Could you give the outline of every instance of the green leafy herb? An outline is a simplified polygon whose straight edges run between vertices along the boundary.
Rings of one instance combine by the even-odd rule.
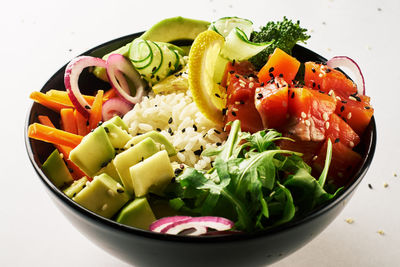
[[[260,28],[260,31],[254,31],[252,32],[250,40],[257,43],[273,41],[271,45],[258,54],[251,58],[250,61],[254,64],[257,69],[260,69],[266,62],[269,56],[277,47],[289,54],[291,54],[292,49],[296,43],[301,42],[305,43],[310,37],[310,35],[306,34],[307,30],[301,27],[299,20],[295,23],[285,17],[284,17],[282,21],[274,22],[271,21],[266,24],[266,26]]]
[[[285,138],[279,133],[274,130],[264,130],[251,135],[240,131],[240,121],[236,120],[232,123],[230,133],[226,143],[219,148],[206,150],[202,153],[216,156],[213,169],[206,171],[200,171],[193,168],[187,168],[177,177],[176,182],[170,185],[166,192],[170,200],[170,205],[175,209],[195,215],[214,215],[226,217],[234,221],[237,229],[251,231],[269,228],[291,221],[297,215],[310,211],[318,205],[332,198],[336,194],[329,194],[323,189],[331,157],[331,146],[328,145],[327,162],[318,181],[311,174],[311,168],[302,160],[300,153],[287,150],[281,150],[274,142]]]

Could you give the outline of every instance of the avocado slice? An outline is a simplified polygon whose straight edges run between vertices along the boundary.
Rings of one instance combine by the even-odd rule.
[[[115,167],[124,186],[129,193],[133,194],[134,190],[134,186],[129,172],[130,167],[147,158],[159,151],[158,147],[152,138],[146,138],[134,146],[117,155],[113,161]]]
[[[115,116],[105,122],[106,123],[110,122],[111,123],[116,124],[114,125],[118,126],[124,130],[124,131],[128,131],[128,127],[124,121],[123,121],[121,117],[117,116]]]
[[[57,149],[50,154],[50,155],[43,164],[42,166],[42,170],[57,188],[62,188],[66,186],[67,186],[73,182],[73,180],[72,176],[67,167],[61,155]]]
[[[145,230],[149,230],[149,225],[156,220],[155,216],[146,198],[145,197],[141,198],[137,198],[124,207],[117,216],[116,221],[120,223]]]
[[[119,175],[114,164],[114,161],[111,161],[111,162],[107,164],[107,166],[101,169],[100,170],[96,175],[101,175],[99,174],[105,173],[107,174],[116,181],[122,184],[123,184]]]
[[[159,22],[154,25],[139,38],[147,40],[163,42],[171,42],[179,40],[194,40],[198,34],[208,29],[210,22],[205,21],[186,18],[179,16],[165,19]]]
[[[125,148],[126,149],[132,146],[137,144],[143,140],[149,137],[152,139],[156,142],[162,144],[167,151],[169,156],[173,156],[177,154],[177,153],[174,147],[168,140],[165,136],[160,133],[156,131],[150,131],[146,133],[141,135],[139,135],[134,137],[126,143]]]
[[[72,198],[76,196],[82,189],[86,187],[86,183],[88,182],[86,175],[78,180],[74,181],[71,185],[64,190],[62,191],[70,198]]]
[[[116,214],[130,199],[130,195],[125,191],[123,187],[112,178],[108,175],[103,173],[103,174],[94,177],[93,181],[87,184],[87,186],[80,191],[73,199],[76,202],[86,208],[98,214],[107,218],[110,218]]]
[[[140,197],[144,196],[149,192],[156,194],[161,195],[166,186],[170,183],[171,179],[175,176],[167,151],[163,150],[153,155],[141,162],[136,164],[129,168],[130,175],[134,186],[135,197]]]
[[[117,151],[123,148],[125,145],[132,137],[131,135],[127,133],[127,131],[122,128],[118,125],[117,126],[118,122],[116,124],[115,121],[117,120],[112,119],[103,123],[100,127],[104,128],[112,145]],[[122,123],[124,122],[120,119]],[[120,117],[116,117],[114,118],[118,118]]]
[[[115,155],[115,151],[104,128],[102,127],[97,127],[95,130],[84,137],[79,145],[73,149],[70,153],[70,160],[74,163],[80,168],[88,175],[92,177],[102,168],[106,166],[113,159]]]

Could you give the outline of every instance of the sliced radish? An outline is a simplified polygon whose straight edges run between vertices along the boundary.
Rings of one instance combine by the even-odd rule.
[[[171,217],[163,218],[161,223],[155,222],[154,224],[157,226],[150,227],[150,230],[157,229],[158,232],[168,234],[175,234],[173,235],[181,234],[197,236],[206,234],[209,229],[213,229],[217,231],[223,231],[230,230],[234,226],[233,222],[225,218],[220,217],[208,216],[196,217],[182,218],[182,216]]]
[[[83,97],[80,91],[78,84],[79,77],[84,68],[95,66],[102,67],[106,68],[106,62],[100,58],[93,57],[89,56],[80,56],[70,61],[66,68],[64,76],[64,81],[65,87],[68,93],[69,98],[77,110],[86,118],[88,118],[90,114],[90,109],[91,107]]]
[[[106,121],[117,115],[118,116],[123,117],[126,113],[132,109],[133,105],[127,102],[119,97],[114,97],[110,99],[103,103],[102,110],[102,117],[103,121]]]
[[[157,232],[161,232],[162,229],[171,224],[182,220],[190,219],[192,217],[188,216],[172,216],[170,217],[164,217],[152,223],[149,228],[152,231]]]
[[[124,99],[133,104],[140,102],[145,92],[146,83],[137,71],[133,66],[130,61],[123,56],[119,54],[113,54],[108,57],[107,62],[107,75],[110,82],[112,86],[116,89],[118,94]],[[131,96],[129,87],[124,75],[133,82],[136,92],[136,96]]]
[[[353,80],[357,86],[358,94],[363,95],[365,95],[365,83],[363,75],[361,70],[357,63],[352,59],[346,56],[336,56],[327,61],[327,66],[331,68],[346,68],[353,74],[352,77]]]

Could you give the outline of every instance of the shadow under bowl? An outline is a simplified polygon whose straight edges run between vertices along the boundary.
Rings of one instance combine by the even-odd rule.
[[[32,123],[37,122],[38,115],[48,115],[54,123],[59,121],[58,114],[34,102],[28,112],[25,128],[25,142],[28,155],[37,174],[55,204],[75,227],[94,243],[119,259],[136,266],[261,266],[275,262],[282,259],[302,247],[314,238],[328,226],[342,210],[351,197],[365,175],[371,163],[374,154],[376,142],[376,125],[373,117],[358,147],[358,151],[363,157],[362,165],[355,175],[350,180],[347,186],[330,202],[318,208],[306,216],[273,229],[252,233],[218,236],[207,236],[199,237],[164,235],[130,227],[102,217],[86,209],[74,202],[53,185],[41,169],[41,165],[52,151],[54,147],[50,144],[28,138],[27,133],[28,126]],[[100,57],[124,45],[142,33],[137,33],[110,41],[87,51],[83,54]],[[79,83],[83,93],[93,95],[96,90],[110,88],[109,84],[98,79],[85,70],[80,77]],[[297,44],[293,50],[293,54],[300,62],[311,61],[326,62],[325,58]],[[63,80],[65,65],[53,75],[43,87],[40,92],[45,92],[51,89],[64,89],[64,84]]]

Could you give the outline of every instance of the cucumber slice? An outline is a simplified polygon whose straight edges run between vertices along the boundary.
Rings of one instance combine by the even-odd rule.
[[[236,28],[238,28],[242,30],[249,39],[250,35],[253,30],[253,23],[249,20],[236,17],[224,17],[214,22],[210,25],[209,29],[213,30],[218,33],[224,37],[227,37],[230,33],[230,32]]]
[[[220,53],[222,57],[224,57],[230,60],[237,60],[239,61],[246,60],[257,54],[269,46],[273,42],[259,43],[254,43],[249,41],[247,37],[245,32],[238,28],[234,28],[225,39],[225,44],[223,48]]]

